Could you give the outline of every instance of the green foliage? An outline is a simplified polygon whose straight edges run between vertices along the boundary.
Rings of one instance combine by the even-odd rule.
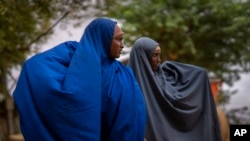
[[[235,81],[239,80],[239,74],[241,73],[250,71],[250,54],[248,53],[250,49],[249,38],[250,34],[249,29],[250,21],[249,17],[250,11],[250,2],[246,1],[244,2],[232,0],[177,0],[179,1],[173,0],[134,0],[128,1],[116,0],[115,2],[106,4],[104,15],[118,19],[123,22],[123,30],[125,31],[126,35],[125,39],[128,46],[132,45],[136,38],[143,36],[148,36],[153,38],[160,43],[162,50],[164,60],[173,60],[193,64],[207,68],[209,72],[213,73],[215,77],[223,79],[223,82],[232,85]]]
[[[28,1],[22,0],[18,1],[12,0],[2,0],[0,3],[1,10],[0,21],[0,57],[0,96],[3,96],[5,98],[9,95],[10,91],[8,88],[8,83],[9,83],[8,79],[12,77],[11,69],[17,66],[22,64],[26,57],[30,52],[32,50],[31,46],[32,44],[41,42],[44,40],[36,40],[36,38],[46,30],[51,23],[51,19],[53,16],[53,14],[49,12],[47,5],[43,3],[38,2],[37,4],[32,1]]]
[[[83,12],[89,7],[90,8],[88,1],[78,0],[17,0],[0,0],[0,52],[0,95],[7,95],[10,91],[7,87],[7,79],[12,77],[11,69],[15,68],[18,66],[22,65],[23,61],[26,60],[27,55],[39,49],[39,45],[45,42],[49,37],[53,31],[54,26],[63,20],[65,26],[69,20],[78,20],[87,14]]]

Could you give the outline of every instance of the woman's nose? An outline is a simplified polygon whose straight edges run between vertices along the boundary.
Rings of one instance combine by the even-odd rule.
[[[122,41],[121,44],[121,48],[124,48],[124,45]]]
[[[162,57],[158,56],[158,62],[161,62],[161,58]]]

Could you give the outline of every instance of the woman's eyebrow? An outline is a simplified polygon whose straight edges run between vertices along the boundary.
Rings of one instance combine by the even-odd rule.
[[[121,33],[117,35],[113,35],[116,37],[123,37],[123,33]]]

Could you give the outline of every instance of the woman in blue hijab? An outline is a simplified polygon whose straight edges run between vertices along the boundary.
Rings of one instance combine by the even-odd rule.
[[[221,141],[219,124],[217,116],[216,108],[211,91],[209,79],[206,70],[200,67],[171,61],[166,61],[162,63],[160,58],[161,50],[159,43],[148,37],[142,37],[136,40],[131,51],[128,64],[133,70],[143,93],[147,107],[147,121],[145,137],[148,141]]]
[[[15,90],[13,94],[14,100],[20,115],[20,124],[22,133],[26,141],[85,141],[143,141],[144,137],[144,127],[146,114],[143,96],[131,70],[119,62],[114,58],[118,58],[123,47],[123,33],[121,29],[115,21],[105,18],[96,18],[87,26],[83,35],[79,42],[73,41],[68,41],[58,45],[51,49],[36,55],[27,60],[23,65],[21,73]]]

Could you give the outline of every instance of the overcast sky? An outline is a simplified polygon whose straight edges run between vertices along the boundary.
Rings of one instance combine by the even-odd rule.
[[[250,74],[243,74],[240,81],[236,82],[232,88],[228,87],[227,85],[223,85],[222,88],[223,89],[238,89],[238,93],[232,96],[231,95],[230,104],[226,107],[227,109],[241,107],[243,106],[247,106],[250,107],[250,97],[249,92],[250,90],[248,90],[250,87]],[[62,42],[72,40],[79,41],[86,26],[91,20],[88,19],[88,20],[83,21],[83,23],[81,27],[77,28],[72,28],[72,26],[70,25],[68,25],[66,30],[61,30],[59,26],[57,27],[53,35],[52,36],[44,46],[43,44],[41,51],[43,51],[57,45],[58,44]]]

